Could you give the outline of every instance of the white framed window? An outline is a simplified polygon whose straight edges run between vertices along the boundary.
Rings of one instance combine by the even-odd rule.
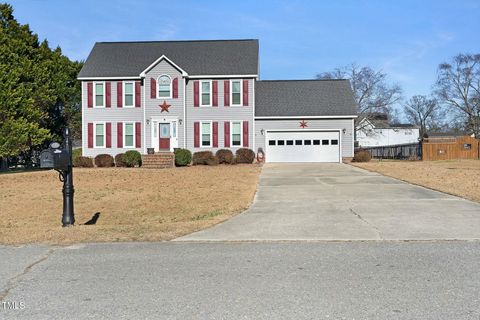
[[[160,75],[157,80],[157,98],[161,98],[168,99],[172,98],[172,80],[170,76],[166,75]]]
[[[242,80],[231,80],[230,83],[231,90],[230,95],[231,106],[240,106],[243,104],[242,89]]]
[[[212,122],[210,121],[203,121],[205,122],[201,122],[200,131],[200,146],[203,147],[211,147],[212,145]]]
[[[95,122],[94,125],[94,147],[97,148],[105,148],[106,142],[105,144],[106,139],[105,126],[105,122]]]
[[[231,121],[230,124],[231,127],[230,132],[230,139],[232,147],[236,147],[244,145],[243,144],[243,132],[242,122],[240,121]]]
[[[135,146],[135,124],[132,122],[127,122],[123,123],[123,144],[124,148],[134,148]]]
[[[135,84],[132,80],[127,82],[123,82],[123,106],[126,107],[134,107],[135,89]]]
[[[102,108],[105,107],[105,83],[103,82],[94,82],[94,107]]]
[[[208,107],[212,106],[212,85],[211,81],[200,81],[200,106],[203,106]]]

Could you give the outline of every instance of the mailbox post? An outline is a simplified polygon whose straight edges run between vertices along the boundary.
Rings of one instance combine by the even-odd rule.
[[[62,191],[63,195],[62,227],[73,226],[75,221],[74,214],[74,198],[73,175],[72,150],[72,146],[69,128],[64,128],[64,141],[63,146],[56,142],[51,142],[49,149],[43,150],[40,155],[40,167],[47,169],[55,169],[59,174],[59,178],[63,185]]]

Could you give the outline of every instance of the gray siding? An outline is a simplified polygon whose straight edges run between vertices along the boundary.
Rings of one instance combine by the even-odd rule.
[[[254,150],[254,123],[253,119],[254,111],[254,83],[253,79],[248,79],[249,97],[249,101],[248,106],[224,106],[224,81],[228,81],[231,79],[201,79],[204,80],[214,80],[218,81],[218,107],[195,107],[193,102],[194,96],[193,88],[195,79],[188,82],[186,90],[187,94],[186,99],[186,122],[187,126],[186,128],[187,134],[186,147],[193,152],[209,150],[214,151],[224,148],[224,121],[249,121],[249,148]],[[208,148],[202,147],[198,148],[194,148],[194,121],[218,121],[218,148]],[[234,152],[239,148],[229,148]]]
[[[82,81],[82,151],[84,156],[94,157],[99,154],[109,154],[113,156],[119,153],[125,152],[129,150],[137,150],[142,153],[142,149],[128,148],[117,148],[117,122],[142,122],[142,129],[143,127],[143,107],[138,108],[124,108],[126,107],[118,108],[117,105],[117,81],[109,81],[111,84],[111,108],[88,108],[88,100],[87,83],[92,81]],[[112,123],[112,148],[88,148],[88,123],[92,123],[94,122],[108,122]],[[142,88],[141,97],[143,106],[143,90]],[[142,133],[142,141],[143,139],[143,131]]]
[[[306,118],[305,120],[308,125],[308,129],[341,129],[339,130],[347,129],[344,135],[341,131],[342,149],[342,157],[353,157],[353,119],[310,119]],[[265,140],[266,136],[261,134],[261,130],[302,130],[299,126],[299,124],[302,119],[288,120],[281,119],[281,120],[263,120],[255,120],[255,128],[256,143],[255,152],[257,152],[258,148],[262,148],[265,152]]]

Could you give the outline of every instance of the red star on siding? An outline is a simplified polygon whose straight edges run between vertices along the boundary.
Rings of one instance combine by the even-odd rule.
[[[159,105],[161,108],[161,112],[165,112],[163,111],[169,112],[169,110],[168,110],[171,105],[167,104],[165,100],[164,101],[161,105]]]
[[[307,122],[304,120],[303,119],[300,123],[300,127],[303,128],[308,127]]]

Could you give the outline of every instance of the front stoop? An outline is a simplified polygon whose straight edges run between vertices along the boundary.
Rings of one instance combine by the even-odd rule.
[[[159,153],[142,155],[142,167],[145,168],[158,169],[167,168],[171,168],[175,166],[175,158],[174,153],[168,152],[161,152]]]

